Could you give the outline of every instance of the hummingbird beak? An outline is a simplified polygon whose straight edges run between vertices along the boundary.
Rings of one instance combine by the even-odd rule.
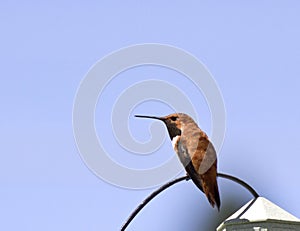
[[[135,115],[135,117],[142,118],[156,119],[159,120],[164,121],[165,120],[164,117],[151,116],[139,115]]]

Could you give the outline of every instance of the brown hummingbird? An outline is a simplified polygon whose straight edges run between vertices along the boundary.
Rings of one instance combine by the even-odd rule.
[[[204,192],[213,208],[216,205],[219,211],[220,205],[220,200],[217,181],[217,159],[216,152],[212,144],[209,140],[207,135],[202,131],[191,117],[183,113],[175,113],[163,117],[139,115],[135,115],[135,117],[156,119],[164,122],[167,128],[173,147],[185,169],[188,175],[199,189]]]

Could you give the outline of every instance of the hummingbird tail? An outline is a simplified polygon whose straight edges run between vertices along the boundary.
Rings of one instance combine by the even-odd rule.
[[[212,207],[215,207],[215,204],[217,207],[219,212],[220,208],[220,204],[221,204],[218,187],[217,181],[216,179],[212,179],[209,181],[202,181],[204,191],[208,199],[208,200]]]
[[[221,204],[219,192],[217,182],[214,187],[214,198],[216,205],[218,209],[219,212],[220,210],[220,204]]]

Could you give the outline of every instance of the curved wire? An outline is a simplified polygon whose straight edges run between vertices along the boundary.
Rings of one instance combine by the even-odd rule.
[[[259,195],[250,185],[238,178],[227,174],[221,173],[217,173],[217,176],[223,178],[228,179],[237,183],[241,185],[245,188],[252,194],[254,198],[258,198],[259,196]]]
[[[131,213],[129,217],[126,221],[121,228],[121,231],[123,231],[127,228],[130,223],[141,210],[156,196],[163,191],[173,185],[184,180],[188,181],[191,178],[188,176],[184,176],[175,179],[163,185],[159,188],[153,192]],[[245,188],[253,195],[255,199],[259,197],[259,194],[248,184],[242,180],[236,177],[226,174],[222,173],[218,173],[217,176],[223,178],[233,181],[239,184]]]

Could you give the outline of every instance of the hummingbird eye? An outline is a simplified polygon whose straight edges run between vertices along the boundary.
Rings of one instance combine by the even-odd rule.
[[[176,121],[177,117],[173,116],[170,118],[172,121]]]

